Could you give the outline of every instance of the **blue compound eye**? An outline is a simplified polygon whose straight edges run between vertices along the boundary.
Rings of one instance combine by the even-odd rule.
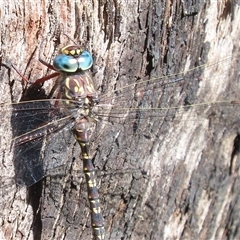
[[[85,70],[89,69],[92,65],[93,64],[93,60],[91,54],[87,51],[83,51],[78,59],[79,67],[81,70]]]
[[[71,56],[66,55],[64,54],[60,54],[54,59],[53,64],[54,68],[58,71],[69,72],[76,72],[79,67],[78,59],[76,59]]]

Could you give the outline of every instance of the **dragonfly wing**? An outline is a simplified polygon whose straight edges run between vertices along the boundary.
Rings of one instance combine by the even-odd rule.
[[[71,129],[72,122],[71,120],[71,116],[66,116],[54,107],[53,101],[47,100],[42,101],[24,102],[12,105],[12,112],[11,123],[13,131],[13,149],[14,157],[13,155],[16,182],[21,185],[29,186],[37,182],[45,176],[46,176],[51,169],[56,168],[65,164],[67,160],[67,149],[75,142],[72,136]]]

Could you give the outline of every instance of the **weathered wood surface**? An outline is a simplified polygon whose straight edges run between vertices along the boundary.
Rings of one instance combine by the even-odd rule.
[[[43,43],[41,52],[45,59],[50,62],[60,48],[69,43],[68,39],[60,35],[61,28],[77,42],[93,53],[95,62],[93,70],[94,81],[101,92],[111,92],[114,87],[121,87],[140,79],[153,78],[186,70],[202,63],[223,61],[202,72],[190,75],[187,82],[162,95],[157,91],[153,102],[142,102],[147,106],[155,106],[160,103],[166,106],[178,106],[183,104],[187,97],[195,103],[210,102],[222,100],[239,100],[239,27],[240,13],[237,1],[213,1],[196,3],[188,1],[166,1],[162,3],[155,1],[49,1],[33,2],[19,1],[1,2],[1,56],[4,63],[12,63],[29,79],[36,79],[50,72],[38,62],[38,54],[42,40],[47,39]],[[123,174],[110,174],[100,182],[101,199],[106,231],[106,239],[240,239],[239,222],[240,207],[239,196],[240,191],[239,174],[239,106],[220,105],[216,107],[206,106],[183,111],[172,120],[154,117],[141,120],[135,130],[131,124],[117,125],[109,131],[107,123],[97,135],[92,148],[96,167],[100,169],[138,169],[142,170]],[[12,114],[1,112],[1,190],[0,239],[91,239],[91,231],[87,199],[79,156],[79,149],[73,140],[69,146],[67,154],[71,167],[65,176],[48,176],[41,182],[33,186],[27,191],[24,187],[17,189],[12,178],[17,170],[13,164],[13,154],[10,148],[12,133],[10,119]],[[1,66],[1,102],[6,103],[17,102],[21,97],[24,88],[19,75],[11,69]],[[44,86],[45,91],[49,93],[53,81],[49,81]],[[130,94],[125,104],[133,101],[134,96]]]

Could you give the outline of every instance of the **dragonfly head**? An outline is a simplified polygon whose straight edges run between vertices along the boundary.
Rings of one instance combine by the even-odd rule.
[[[61,49],[60,54],[54,59],[53,64],[54,67],[57,71],[69,73],[73,73],[79,71],[84,71],[90,69],[93,63],[92,55],[87,51],[82,50],[79,46],[73,45],[69,45]]]
[[[72,56],[76,58],[78,58],[81,54],[83,51],[79,46],[75,45],[68,45],[68,46],[61,48],[60,53],[66,55]]]

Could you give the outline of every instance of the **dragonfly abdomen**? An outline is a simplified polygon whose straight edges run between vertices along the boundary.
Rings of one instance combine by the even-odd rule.
[[[91,135],[91,129],[90,124],[91,124],[87,118],[76,119],[76,123],[73,129],[73,133],[81,148],[81,152],[83,163],[83,168],[87,184],[88,193],[88,197],[90,205],[91,213],[91,218],[93,233],[96,238],[96,240],[104,240],[105,231],[104,228],[104,222],[103,217],[101,212],[99,196],[98,190],[96,182],[95,170],[91,159],[89,153],[89,142]]]

